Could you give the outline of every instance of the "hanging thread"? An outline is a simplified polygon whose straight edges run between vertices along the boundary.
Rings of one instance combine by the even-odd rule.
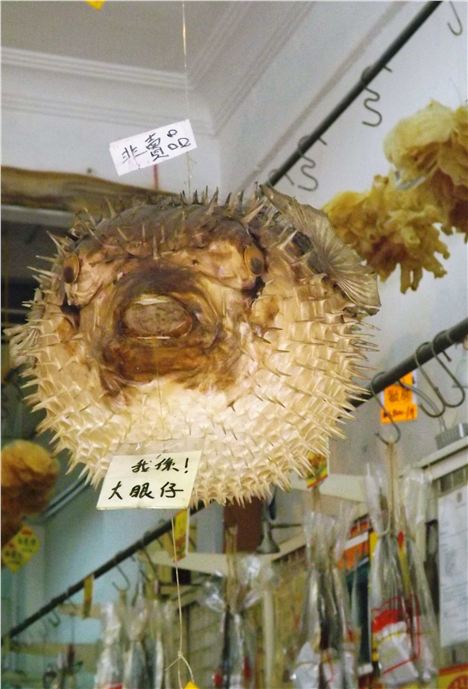
[[[184,60],[185,88],[185,101],[186,119],[190,119],[189,85],[188,80],[188,71],[187,48],[187,39],[185,5],[184,0],[182,3],[182,37]],[[190,151],[186,153],[187,171],[187,191],[190,199],[191,193],[192,171],[192,164]]]
[[[172,540],[173,546],[174,560],[176,579],[177,601],[178,607],[179,629],[179,645],[177,657],[174,661],[167,666],[166,671],[177,664],[177,673],[179,689],[183,689],[180,665],[181,660],[186,666],[189,672],[191,682],[195,685],[194,676],[190,665],[183,653],[183,623],[181,599],[178,566],[177,559],[174,518],[171,518]]]

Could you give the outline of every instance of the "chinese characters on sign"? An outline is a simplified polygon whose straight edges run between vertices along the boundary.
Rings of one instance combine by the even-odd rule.
[[[383,403],[387,414],[381,409],[380,418],[380,422],[387,425],[390,421],[389,414],[395,423],[404,421],[414,421],[417,417],[418,408],[412,391],[404,388],[397,383],[386,388],[383,393]],[[406,385],[414,385],[414,380],[413,373],[409,373],[401,378],[401,382]]]
[[[174,452],[132,455],[117,455],[113,457],[107,474],[104,480],[97,507],[101,509],[113,509],[139,507],[159,508],[183,508],[188,506],[202,451],[190,451],[185,453],[181,452]]]
[[[110,143],[110,152],[118,174],[122,175],[131,171],[151,166],[178,156],[196,148],[197,146],[189,119],[166,126]]]

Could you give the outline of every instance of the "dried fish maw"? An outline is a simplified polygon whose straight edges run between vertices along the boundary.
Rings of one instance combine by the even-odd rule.
[[[59,467],[57,460],[38,444],[22,440],[17,440],[3,447],[1,453],[2,525],[2,540],[6,543],[19,529],[24,515],[34,514],[42,511],[47,506],[58,475]]]
[[[31,401],[47,412],[42,427],[54,431],[57,449],[70,449],[72,466],[81,463],[95,485],[105,475],[110,458],[121,444],[173,439],[204,438],[204,450],[191,501],[242,501],[269,494],[272,485],[288,487],[290,471],[308,472],[310,451],[327,454],[329,436],[341,434],[336,423],[349,414],[350,398],[359,389],[353,382],[369,344],[360,323],[367,310],[374,312],[379,304],[374,275],[335,238],[323,215],[268,193],[243,204],[241,196],[222,203],[204,196],[130,209],[95,225],[83,219],[72,229],[73,237],[58,241],[58,252],[49,275],[40,274],[40,286],[27,324],[10,330],[12,358],[25,362],[38,388]]]
[[[468,107],[465,105],[455,110],[453,117],[454,122],[453,125],[453,140],[462,147],[466,152],[468,149]]]
[[[445,270],[434,254],[441,253],[445,258],[449,256],[447,246],[441,241],[435,223],[448,223],[449,207],[442,208],[436,201],[431,191],[425,184],[407,190],[397,189],[394,177],[375,176],[371,190],[366,194],[358,194],[347,192],[336,196],[324,207],[338,235],[353,247],[358,254],[373,268],[382,279],[386,279],[399,264],[401,271],[401,279],[400,288],[403,293],[409,289],[416,289],[422,276],[422,269],[429,270],[437,277],[443,277]]]
[[[414,115],[400,121],[386,137],[384,143],[384,151],[387,158],[400,172],[402,179],[409,180],[432,173],[437,164],[437,156],[439,145],[449,140],[454,123],[452,110],[434,100],[428,106]]]
[[[468,194],[468,149],[454,142],[448,143],[441,148],[437,157],[437,164],[439,169],[444,173],[449,176],[454,187],[463,187]]]

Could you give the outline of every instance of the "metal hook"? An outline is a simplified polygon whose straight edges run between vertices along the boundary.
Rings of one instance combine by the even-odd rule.
[[[423,368],[419,360],[419,353],[421,348],[431,344],[432,343],[427,342],[423,342],[416,350],[414,356],[418,369],[443,406],[442,411],[432,414],[434,413],[429,412],[421,405],[420,405],[423,412],[427,415],[432,418],[437,418],[441,416],[446,411],[447,406],[443,397],[439,389],[431,379],[427,373]],[[431,405],[433,409],[437,409],[436,408],[431,400]],[[426,401],[428,399],[426,396]],[[418,391],[415,392],[418,394]]]
[[[454,404],[449,402],[444,398],[443,399],[445,406],[449,408],[455,408],[462,405],[466,398],[466,394],[465,390],[456,376],[455,376],[441,359],[435,351],[435,342],[437,334],[434,339],[431,343],[431,350],[434,357],[446,372],[453,382],[455,387],[459,389],[462,395],[460,401]],[[451,361],[450,357],[445,352],[443,352],[448,360]]]
[[[116,564],[116,568],[122,577],[125,581],[126,585],[125,587],[120,587],[113,581],[112,580],[112,584],[116,590],[120,593],[124,593],[128,591],[130,588],[130,581],[128,577],[124,571],[122,569],[119,564]]]
[[[49,616],[48,621],[53,627],[57,628],[61,623],[61,619],[56,610],[54,608],[51,612],[52,618],[50,617]]]
[[[401,437],[401,432],[399,426],[395,422],[391,414],[386,410],[384,405],[379,398],[374,389],[374,383],[377,378],[383,374],[382,372],[376,374],[370,382],[369,387],[371,391],[373,396],[383,411],[386,416],[390,419],[391,424],[395,430],[396,434],[396,438],[392,441],[387,441],[379,432],[375,432],[375,434],[385,445],[389,445],[396,444],[400,441]]]
[[[432,409],[434,413],[429,412],[421,403],[419,406],[424,413],[428,416],[432,418],[441,418],[442,424],[443,422],[442,416],[445,410],[445,408],[439,413],[437,406],[431,398],[425,393],[416,386],[405,383],[399,379],[398,384],[404,389],[412,392],[425,401]]]
[[[463,32],[463,25],[455,7],[454,3],[450,1],[449,4],[451,7],[454,15],[457,21],[458,27],[458,29],[454,29],[449,21],[448,23],[447,21],[447,25],[449,29],[452,33],[453,35],[458,36],[462,34]]]
[[[145,545],[143,545],[140,551],[144,554],[153,574],[156,579],[158,578],[158,572],[155,564],[152,560],[147,550]]]
[[[140,558],[136,557],[132,554],[132,560],[136,563],[138,568],[138,572],[141,578],[143,579],[144,583],[150,583],[151,581],[150,579],[144,570],[143,564]]]

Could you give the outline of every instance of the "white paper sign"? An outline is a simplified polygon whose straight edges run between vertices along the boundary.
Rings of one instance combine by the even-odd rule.
[[[201,455],[201,450],[186,452],[159,452],[113,456],[103,483],[96,509],[119,509],[136,508],[179,509],[188,507]]]
[[[446,646],[462,643],[468,640],[468,500],[468,487],[465,485],[446,495],[440,497],[438,503],[439,536],[440,624],[441,645]]]
[[[178,122],[113,142],[109,146],[111,155],[118,174],[123,175],[132,171],[161,163],[197,148],[197,146],[189,119]]]

